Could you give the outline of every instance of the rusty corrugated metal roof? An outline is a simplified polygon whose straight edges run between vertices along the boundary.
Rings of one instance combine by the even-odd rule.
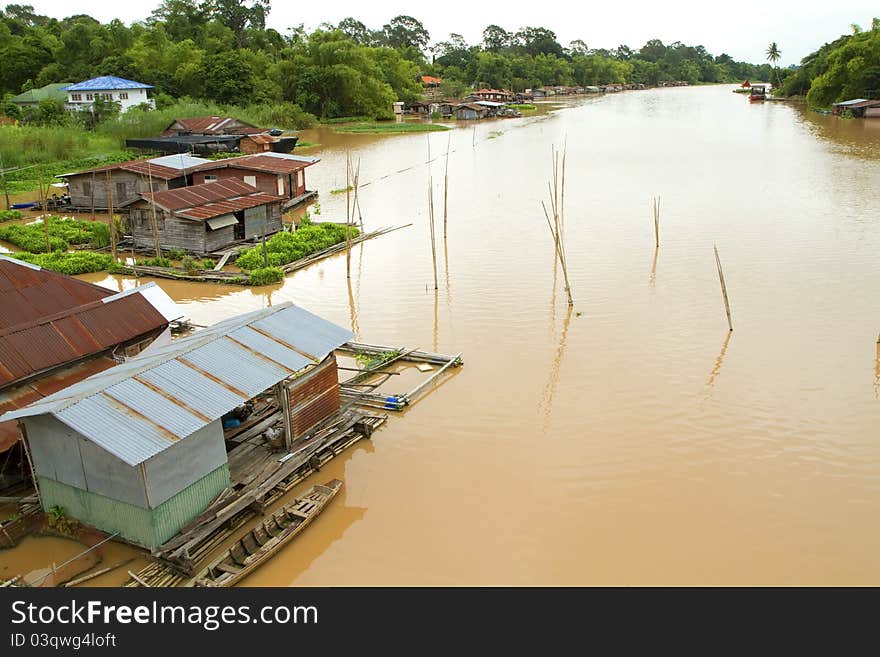
[[[206,219],[269,203],[282,202],[282,198],[264,193],[241,180],[235,178],[206,183],[189,187],[152,193],[145,193],[141,195],[145,200],[152,201],[157,205],[180,216],[197,220]]]
[[[178,119],[173,122],[163,133],[177,134],[180,130],[174,128],[178,124],[184,131],[195,134],[213,135],[228,134],[241,134],[262,133],[266,130],[232,117],[207,116]]]
[[[115,294],[112,290],[35,266],[6,256],[0,256],[0,307],[3,311],[0,315],[0,332],[14,325],[38,319],[44,316],[73,308]]]
[[[201,158],[189,156],[185,154],[175,154],[175,155],[122,162],[65,174],[61,174],[57,177],[66,178],[79,175],[105,173],[109,171],[120,170],[164,180],[171,180],[182,177],[189,173],[206,165],[211,165],[212,161]],[[172,158],[177,158],[182,162],[182,166],[167,166],[166,162],[172,162]]]

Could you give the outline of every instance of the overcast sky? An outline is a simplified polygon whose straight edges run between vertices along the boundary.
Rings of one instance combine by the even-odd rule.
[[[612,48],[624,43],[636,49],[652,38],[659,38],[665,43],[680,41],[689,45],[702,45],[715,56],[725,51],[737,60],[759,63],[764,61],[766,46],[776,40],[782,53],[781,66],[798,63],[802,57],[850,30],[852,22],[868,28],[873,17],[880,14],[880,2],[873,0],[739,0],[732,2],[708,2],[704,0],[604,1],[599,2],[548,0],[508,0],[504,2],[428,3],[389,1],[372,3],[361,0],[338,0],[319,2],[273,0],[268,25],[280,31],[302,23],[311,29],[323,22],[335,23],[351,15],[375,30],[398,14],[412,15],[425,25],[434,41],[445,40],[450,32],[461,33],[470,44],[479,43],[485,25],[496,24],[512,32],[525,25],[546,27],[554,31],[563,47],[575,39],[582,39],[592,48]],[[37,12],[59,18],[78,13],[86,13],[104,22],[117,17],[127,23],[145,18],[161,1],[124,2],[100,0],[18,0],[22,4],[32,4]]]

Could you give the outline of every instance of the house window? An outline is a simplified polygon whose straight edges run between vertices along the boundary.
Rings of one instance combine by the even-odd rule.
[[[75,93],[76,94],[71,94],[71,101],[75,101],[77,102],[82,101],[82,96],[81,94]]]
[[[126,184],[123,182],[116,182],[115,185],[115,193],[118,199],[126,196]]]
[[[128,93],[126,92],[120,92],[119,97],[120,100],[127,100],[128,98]]]
[[[302,170],[298,170],[296,176],[297,174],[297,187],[300,188],[304,187],[304,171]]]
[[[108,101],[113,99],[112,93],[101,93],[100,95],[104,100],[108,100]]]
[[[94,95],[92,94],[86,94],[86,101],[93,101],[94,99]]]
[[[91,196],[92,193],[91,184],[89,181],[84,181],[82,184],[83,195],[87,196]]]
[[[256,176],[246,175],[243,179],[245,183],[254,187],[258,186],[257,185],[256,180]]]
[[[205,183],[214,182],[220,179],[217,175],[206,174],[204,177],[204,181]]]
[[[284,195],[284,181],[283,176],[279,175],[277,178],[277,193],[280,197]]]

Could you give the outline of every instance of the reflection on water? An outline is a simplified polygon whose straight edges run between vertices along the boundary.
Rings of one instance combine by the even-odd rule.
[[[286,551],[250,579],[248,584],[817,584],[880,583],[880,441],[880,364],[866,367],[880,328],[877,193],[880,176],[880,123],[820,116],[791,103],[750,103],[724,86],[625,92],[578,102],[543,117],[466,124],[436,139],[434,151],[449,138],[449,230],[443,257],[446,301],[429,298],[433,275],[425,224],[425,135],[336,135],[326,127],[302,138],[322,143],[320,164],[308,170],[308,187],[321,190],[322,219],[343,220],[346,198],[326,192],[344,187],[346,151],[360,153],[365,228],[414,224],[362,245],[352,286],[347,281],[344,255],[322,261],[267,289],[157,280],[198,325],[290,300],[357,332],[364,341],[464,353],[465,367],[374,436],[370,449],[330,463],[311,483],[335,476],[346,482],[345,508],[369,509],[354,518],[331,508]],[[566,257],[581,319],[561,312],[553,249],[540,204],[547,197],[547,151],[566,137]],[[736,292],[737,334],[735,348],[718,339],[724,321],[711,245],[723,243],[726,285]],[[655,193],[663,197],[663,277],[643,200]],[[86,277],[118,290],[137,281],[99,274]],[[435,179],[443,177],[443,157],[432,165]],[[643,278],[652,249],[650,286]]]

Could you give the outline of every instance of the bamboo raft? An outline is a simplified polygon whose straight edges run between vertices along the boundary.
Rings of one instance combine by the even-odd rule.
[[[398,411],[402,411],[433,385],[439,382],[441,376],[450,369],[459,367],[463,364],[462,353],[451,355],[426,352],[415,349],[406,349],[349,341],[337,349],[340,353],[363,354],[378,356],[391,352],[398,352],[397,356],[379,363],[373,368],[366,368],[351,378],[340,383],[340,397],[349,403],[368,408]],[[439,365],[439,369],[431,374],[427,379],[406,393],[388,395],[376,393],[375,390],[394,374],[386,368],[398,361]],[[373,377],[379,377],[374,384],[362,383]]]
[[[225,553],[213,561],[195,576],[187,585],[203,587],[231,587],[255,570],[279,551],[302,531],[317,517],[336,495],[344,484],[341,480],[335,479],[324,485],[315,485],[307,493],[290,504],[286,505],[253,528],[232,545]]]

